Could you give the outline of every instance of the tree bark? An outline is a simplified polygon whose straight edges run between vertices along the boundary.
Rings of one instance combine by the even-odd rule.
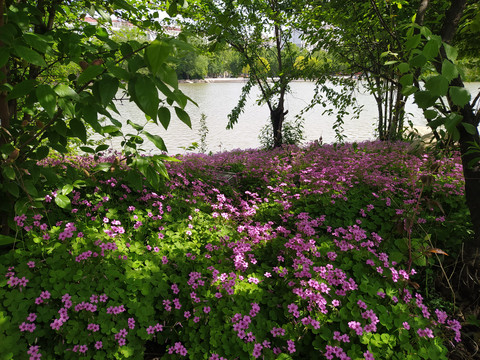
[[[418,26],[423,26],[423,24],[426,12],[429,4],[429,0],[422,0],[417,12],[415,20],[416,24],[420,25]]]
[[[274,139],[274,148],[280,147],[283,143],[282,131],[283,123],[285,118],[285,114],[284,108],[283,99],[281,99],[277,107],[271,111],[270,115],[271,119],[272,126]]]
[[[475,236],[472,245],[480,250],[480,164],[471,164],[472,160],[479,155],[474,153],[471,154],[467,153],[470,149],[472,143],[480,144],[480,138],[478,130],[479,121],[476,119],[474,109],[470,103],[458,110],[463,117],[462,122],[467,123],[473,126],[475,130],[473,134],[468,133],[460,123],[458,129],[460,133],[459,145],[462,159],[463,171],[465,182],[465,193],[466,203],[470,211],[471,219]],[[441,32],[442,40],[446,43],[451,43],[455,35],[466,5],[467,0],[453,0],[447,12]],[[465,87],[460,76],[451,81],[450,86]],[[440,59],[435,64],[437,71],[441,73],[441,62]],[[453,111],[456,107],[448,95],[447,99]],[[442,46],[441,51],[442,58],[446,58],[446,53]]]
[[[467,205],[469,209],[474,232],[475,232],[475,238],[473,242],[475,246],[480,249],[480,162],[472,166],[471,162],[478,156],[478,153],[467,153],[470,148],[472,143],[480,144],[480,139],[478,131],[478,121],[475,121],[475,118],[473,110],[469,103],[461,111],[463,118],[463,122],[471,124],[475,127],[475,133],[473,134],[468,133],[463,126],[459,126],[460,138],[459,142],[462,159],[463,171],[465,182],[465,196]]]

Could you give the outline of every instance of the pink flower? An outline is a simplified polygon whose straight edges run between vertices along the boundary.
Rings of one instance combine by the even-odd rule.
[[[289,353],[294,353],[296,352],[295,345],[293,340],[287,340],[288,349]]]
[[[374,358],[372,354],[367,350],[363,355],[364,355],[365,360],[374,360]]]
[[[271,331],[270,331],[273,336],[274,337],[281,336],[285,335],[285,329],[281,328],[279,328],[273,327]]]

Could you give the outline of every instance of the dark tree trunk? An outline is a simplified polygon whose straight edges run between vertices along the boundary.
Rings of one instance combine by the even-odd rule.
[[[470,211],[471,219],[475,235],[474,241],[470,244],[478,250],[480,249],[480,163],[472,164],[472,160],[479,154],[471,153],[467,153],[473,143],[480,144],[480,139],[478,129],[479,121],[475,115],[475,111],[470,103],[459,109],[454,104],[448,96],[449,103],[452,110],[459,110],[463,118],[462,122],[472,125],[475,129],[474,134],[469,134],[461,124],[458,125],[460,136],[459,142],[462,159],[463,171],[465,182],[465,193],[466,203]],[[466,0],[453,0],[447,12],[441,32],[442,40],[447,43],[451,43],[455,35],[466,4]],[[452,81],[450,85],[465,88],[464,84],[460,76]],[[441,59],[435,63],[437,71],[441,73]],[[444,48],[442,46],[441,51],[442,58],[447,58]]]
[[[460,149],[462,158],[463,172],[465,180],[465,196],[467,205],[470,211],[471,219],[475,233],[475,243],[477,248],[480,248],[480,163],[472,164],[472,161],[480,155],[474,152],[468,153],[472,143],[480,144],[480,139],[478,131],[478,120],[475,119],[474,109],[468,103],[461,111],[463,118],[463,122],[468,123],[474,126],[476,131],[472,134],[468,133],[463,126],[459,126],[458,129],[460,133]]]
[[[283,101],[281,101],[276,108],[273,109],[270,114],[273,132],[274,140],[274,148],[280,147],[283,143],[282,132],[283,123],[285,118],[286,111],[285,113],[284,110]]]

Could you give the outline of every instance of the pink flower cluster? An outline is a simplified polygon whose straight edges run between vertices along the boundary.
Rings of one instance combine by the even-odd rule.
[[[22,322],[22,324],[20,324],[19,328],[21,332],[27,331],[31,333],[36,329],[36,325],[34,323],[35,319],[36,321],[37,315],[34,313],[30,313],[26,320],[29,322]]]
[[[153,326],[149,326],[146,330],[147,334],[151,335],[155,333],[155,332],[159,332],[163,331],[163,326],[161,324],[157,323],[157,324]]]
[[[43,354],[39,353],[39,346],[35,346],[34,345],[30,346],[28,351],[26,353],[30,355],[29,360],[37,360],[41,358]]]
[[[183,345],[181,342],[176,342],[174,346],[169,348],[168,351],[169,354],[173,354],[174,353],[178,354],[182,356],[186,356],[187,354],[187,350]]]

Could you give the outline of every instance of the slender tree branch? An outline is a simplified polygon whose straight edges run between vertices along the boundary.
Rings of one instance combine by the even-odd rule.
[[[423,26],[425,16],[427,9],[429,5],[429,0],[422,0],[419,6],[416,14],[415,23],[420,26]]]

